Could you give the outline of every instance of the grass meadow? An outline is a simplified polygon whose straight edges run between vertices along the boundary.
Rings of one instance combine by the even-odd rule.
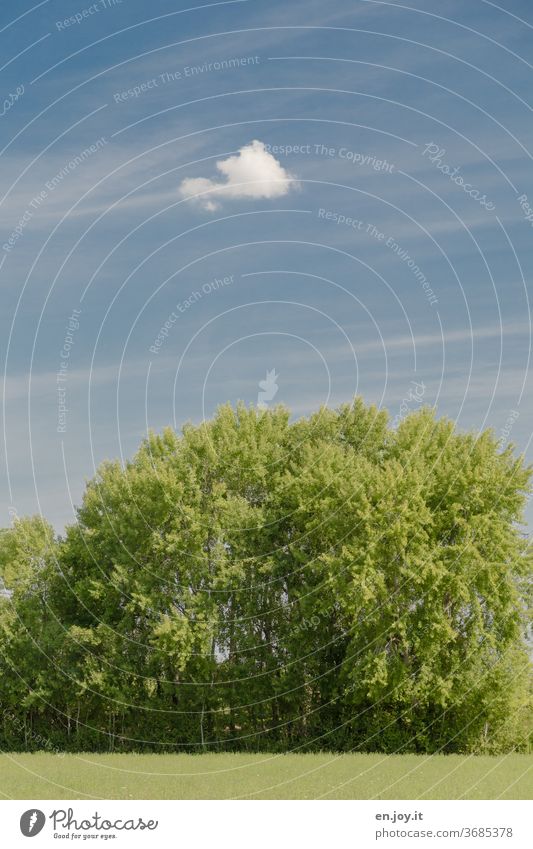
[[[533,788],[533,755],[510,754],[505,756],[416,755],[346,754],[205,754],[197,755],[147,754],[57,754],[40,752],[32,754],[3,754],[0,758],[0,791],[4,798],[27,799],[280,799],[531,799]]]

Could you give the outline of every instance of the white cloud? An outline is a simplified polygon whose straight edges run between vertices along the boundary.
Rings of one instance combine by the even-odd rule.
[[[294,178],[266,148],[264,143],[254,139],[250,144],[243,146],[237,154],[216,162],[216,166],[224,179],[216,180],[202,177],[184,179],[180,185],[180,194],[184,197],[194,197],[207,209],[211,211],[219,208],[221,198],[277,198],[285,195],[297,185]]]

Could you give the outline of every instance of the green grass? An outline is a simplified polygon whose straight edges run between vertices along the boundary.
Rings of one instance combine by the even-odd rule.
[[[0,792],[2,797],[16,799],[218,799],[241,798],[266,799],[313,799],[322,797],[332,799],[530,799],[532,789],[533,755],[483,756],[352,755],[318,754],[255,755],[235,754],[167,755],[109,754],[105,755],[36,753],[32,754],[1,754],[0,759]]]

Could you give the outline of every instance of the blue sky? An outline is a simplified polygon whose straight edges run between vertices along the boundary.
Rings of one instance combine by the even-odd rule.
[[[146,430],[210,416],[222,401],[255,403],[268,371],[276,370],[277,400],[301,416],[323,403],[334,405],[359,394],[399,415],[423,401],[456,420],[461,428],[494,427],[531,458],[530,291],[533,257],[532,76],[533,10],[528,2],[380,2],[356,0],[284,2],[256,0],[198,5],[163,2],[42,2],[33,6],[23,1],[0,11],[2,50],[0,312],[4,386],[2,455],[0,459],[2,525],[16,513],[43,512],[59,529],[71,520],[86,480],[104,458],[131,456]]]

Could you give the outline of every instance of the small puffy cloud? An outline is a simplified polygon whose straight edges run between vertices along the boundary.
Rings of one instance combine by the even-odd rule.
[[[263,142],[255,140],[239,149],[238,154],[216,162],[216,166],[223,178],[216,180],[202,177],[184,179],[178,188],[183,197],[194,197],[207,209],[211,211],[218,209],[223,198],[250,198],[254,199],[282,197],[297,185],[293,177],[267,149]]]

